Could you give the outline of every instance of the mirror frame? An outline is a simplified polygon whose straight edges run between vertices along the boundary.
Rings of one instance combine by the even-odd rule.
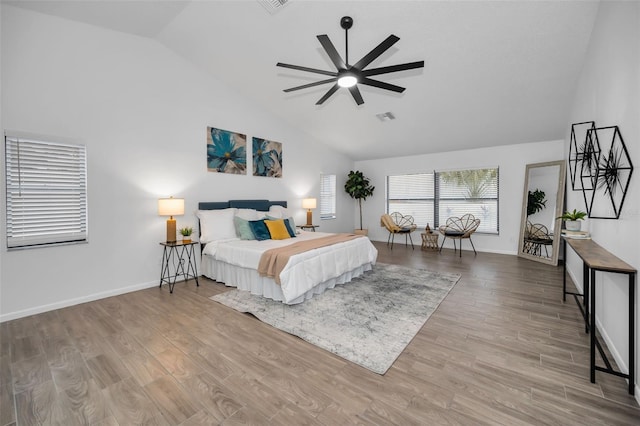
[[[524,238],[527,221],[527,209],[529,185],[529,177],[531,169],[552,166],[559,166],[558,187],[555,203],[555,212],[554,217],[557,218],[563,214],[566,176],[566,164],[564,160],[529,164],[526,165],[523,195],[521,221],[518,246],[518,256],[531,260],[552,265],[557,265],[558,261],[560,245],[560,235],[562,223],[562,219],[555,219],[554,228],[554,237],[552,247],[552,254],[551,258],[544,258],[523,252],[524,244]]]

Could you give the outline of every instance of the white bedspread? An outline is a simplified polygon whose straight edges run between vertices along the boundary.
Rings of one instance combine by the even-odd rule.
[[[356,276],[369,269],[375,264],[377,256],[377,250],[367,237],[362,237],[341,243],[308,251],[291,257],[280,276],[282,293],[284,303],[295,303],[300,300],[300,296],[307,294],[313,289],[319,285],[340,277],[346,277],[341,282],[349,281],[352,276]],[[216,261],[246,269],[257,270],[262,253],[266,250],[291,244],[301,240],[306,240],[326,236],[330,234],[318,232],[302,232],[295,238],[283,240],[250,241],[237,239],[208,243],[204,249],[203,255],[210,256]],[[235,283],[225,283],[230,286],[244,287]],[[356,270],[356,274],[351,273]],[[210,277],[216,279],[219,277]]]

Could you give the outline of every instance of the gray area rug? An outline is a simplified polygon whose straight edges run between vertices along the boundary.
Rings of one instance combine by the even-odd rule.
[[[337,286],[300,304],[288,305],[235,289],[210,298],[240,312],[250,313],[260,320],[379,374],[384,374],[413,338],[460,278],[460,274],[445,274],[378,263],[373,270],[347,284]]]

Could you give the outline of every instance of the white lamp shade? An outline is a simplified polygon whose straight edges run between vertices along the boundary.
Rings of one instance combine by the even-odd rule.
[[[315,209],[317,206],[317,202],[316,198],[306,198],[302,200],[302,207],[306,209]]]
[[[158,200],[158,214],[161,216],[165,216],[184,215],[184,199],[171,197],[169,198],[162,198]]]

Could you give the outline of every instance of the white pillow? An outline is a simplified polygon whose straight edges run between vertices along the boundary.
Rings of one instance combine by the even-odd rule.
[[[269,215],[273,217],[280,218],[287,218],[291,216],[288,212],[287,208],[277,205],[271,205],[269,211]]]
[[[197,215],[200,220],[200,232],[201,230],[200,242],[203,244],[213,241],[237,238],[235,227],[233,219],[237,209],[233,208],[227,208],[229,209],[215,210],[199,210]]]
[[[243,219],[251,221],[254,220],[258,220],[260,219],[259,214],[255,209],[237,209],[235,216],[239,217]]]

